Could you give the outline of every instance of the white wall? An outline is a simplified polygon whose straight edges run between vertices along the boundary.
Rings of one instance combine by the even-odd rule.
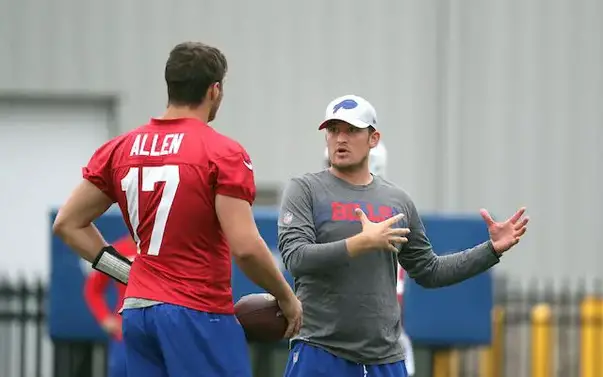
[[[51,209],[61,205],[81,178],[81,168],[87,164],[91,154],[103,140],[109,137],[110,112],[101,104],[69,103],[19,100],[13,101],[0,99],[0,136],[2,147],[0,151],[0,209],[0,237],[2,244],[0,251],[0,276],[34,278],[41,277],[47,279],[50,266],[50,228],[49,213]]]
[[[386,137],[390,139],[392,159],[404,164],[403,170],[393,177],[404,181],[426,206],[431,205],[437,192],[435,165],[437,154],[435,146],[426,154],[424,146],[436,139],[438,90],[436,25],[437,15],[435,2],[425,1],[418,7],[410,7],[409,2],[389,1],[370,7],[363,2],[313,0],[301,2],[286,2],[275,0],[256,2],[222,1],[218,2],[183,0],[173,3],[157,0],[138,2],[57,0],[48,2],[22,0],[8,3],[0,18],[0,51],[8,51],[0,61],[0,81],[3,90],[52,93],[115,93],[120,98],[119,120],[123,130],[134,128],[163,111],[166,97],[162,69],[173,44],[189,39],[206,41],[222,48],[229,59],[230,69],[226,85],[226,98],[217,127],[241,141],[254,159],[259,182],[280,182],[292,175],[321,166],[322,136],[316,129],[327,103],[335,96],[350,92],[366,96],[377,106]]]
[[[451,3],[447,61],[447,104],[444,127],[447,131],[448,159],[446,185],[448,189],[444,209],[465,211],[483,206],[489,207],[496,213],[506,217],[518,205],[528,205],[533,219],[528,235],[518,252],[511,253],[500,268],[512,274],[527,277],[572,275],[576,278],[602,276],[603,257],[599,247],[603,242],[602,221],[603,200],[601,196],[603,153],[603,28],[603,2],[596,0],[464,1],[456,0]]]
[[[177,2],[150,0],[139,2],[57,0],[46,2],[22,0],[9,2],[0,14],[0,51],[7,52],[0,61],[0,89],[11,92],[116,94],[120,99],[119,120],[122,130],[133,128],[162,111],[165,101],[162,71],[170,47],[183,40],[201,40],[221,47],[229,59],[230,70],[226,85],[226,99],[216,127],[242,141],[253,157],[259,183],[283,182],[289,176],[320,167],[323,146],[321,134],[314,130],[330,98],[351,92],[367,97],[377,108],[391,159],[390,178],[407,188],[422,210],[476,212],[482,205],[505,217],[520,205],[528,205],[533,218],[529,237],[499,268],[519,277],[563,275],[594,276],[601,261],[596,246],[603,241],[600,231],[603,221],[596,214],[603,206],[597,191],[602,176],[597,169],[603,158],[597,146],[603,139],[601,128],[603,84],[603,24],[596,21],[603,15],[603,3],[597,0],[450,0],[388,0],[371,2],[350,0],[288,2],[275,0],[257,2],[181,0]]]

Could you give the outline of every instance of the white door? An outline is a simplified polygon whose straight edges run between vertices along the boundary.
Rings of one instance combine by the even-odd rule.
[[[0,101],[0,242],[0,276],[16,277],[21,276],[29,278],[41,277],[47,280],[49,271],[50,233],[49,213],[50,209],[61,205],[81,178],[81,170],[95,150],[108,139],[111,119],[110,107],[104,104],[27,101]]]

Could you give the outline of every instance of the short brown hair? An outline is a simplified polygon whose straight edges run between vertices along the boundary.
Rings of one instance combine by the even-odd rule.
[[[204,99],[209,87],[215,83],[222,83],[227,70],[227,62],[223,53],[218,49],[199,42],[185,42],[177,45],[171,51],[165,67],[165,79],[167,84],[168,96],[168,103],[174,105],[195,107],[200,105]]]

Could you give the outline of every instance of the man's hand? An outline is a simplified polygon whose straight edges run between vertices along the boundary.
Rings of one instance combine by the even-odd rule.
[[[110,335],[113,336],[121,334],[122,329],[121,326],[121,321],[115,316],[108,316],[101,324],[101,326],[105,332],[106,332]]]
[[[356,256],[364,252],[372,250],[381,250],[386,249],[396,253],[398,252],[397,245],[408,242],[406,235],[410,233],[409,228],[392,228],[392,226],[401,220],[404,216],[402,213],[380,222],[376,223],[371,222],[362,210],[358,208],[354,211],[362,225],[362,232],[356,236],[347,239],[347,243],[348,251],[351,256]]]
[[[299,333],[302,323],[302,316],[303,314],[302,305],[295,295],[292,295],[289,300],[284,300],[277,302],[288,322],[288,327],[285,334],[284,338],[288,339],[293,337]]]
[[[527,209],[524,207],[518,210],[512,217],[503,222],[495,222],[486,209],[481,209],[480,213],[487,225],[493,247],[496,253],[500,255],[517,244],[525,233],[527,229],[527,224],[529,220],[529,217],[522,217]]]

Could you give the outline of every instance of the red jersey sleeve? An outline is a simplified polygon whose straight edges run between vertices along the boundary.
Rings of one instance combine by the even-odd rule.
[[[104,298],[104,293],[110,281],[110,277],[97,271],[93,271],[87,277],[84,288],[84,295],[85,301],[95,319],[100,323],[109,317],[112,313],[107,304]]]
[[[113,188],[111,161],[113,153],[113,145],[115,144],[110,141],[99,148],[93,155],[86,166],[82,170],[83,178],[87,180],[93,184],[115,202],[116,200]]]
[[[242,151],[241,152],[222,157],[214,161],[216,172],[216,193],[245,200],[252,205],[255,199],[256,191],[252,162],[246,152]]]

